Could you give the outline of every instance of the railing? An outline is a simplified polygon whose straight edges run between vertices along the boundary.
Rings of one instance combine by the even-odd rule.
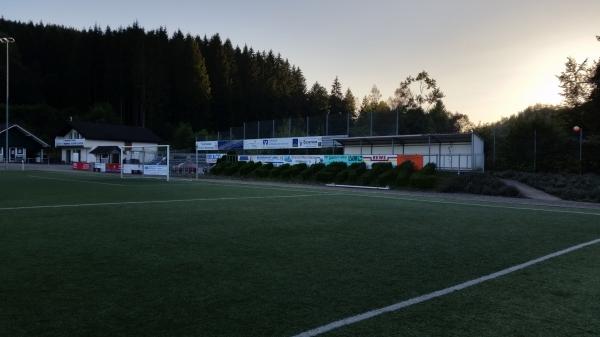
[[[434,154],[432,155],[424,155],[423,158],[424,164],[433,163],[435,164],[438,170],[453,171],[463,171],[484,170],[484,155],[456,154]]]

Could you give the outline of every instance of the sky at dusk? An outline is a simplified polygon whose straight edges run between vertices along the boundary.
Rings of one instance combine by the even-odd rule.
[[[444,100],[449,110],[468,114],[473,122],[489,122],[515,113],[535,103],[558,104],[561,100],[556,77],[563,69],[567,56],[573,56],[579,60],[600,58],[600,44],[594,37],[600,34],[600,0],[478,1],[465,0],[445,1],[312,1],[196,1],[106,0],[102,1],[60,0],[55,1],[3,0],[0,4],[0,14],[6,19],[60,24],[84,29],[94,25],[115,27],[128,25],[135,21],[149,30],[163,25],[171,32],[179,28],[185,33],[204,35],[220,34],[224,38],[231,38],[233,45],[248,45],[260,50],[271,49],[281,54],[303,70],[309,87],[316,81],[329,88],[334,77],[338,75],[344,87],[350,87],[356,96],[365,96],[373,85],[377,85],[385,98],[390,97],[405,77],[426,70],[435,78],[446,96]]]

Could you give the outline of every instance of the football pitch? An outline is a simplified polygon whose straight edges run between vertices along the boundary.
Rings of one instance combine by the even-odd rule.
[[[127,179],[103,175],[31,171],[17,172],[1,171],[0,182],[0,336],[281,336],[308,335],[333,322],[342,322],[341,327],[323,332],[322,336],[600,336],[600,244],[592,244],[434,298],[355,322],[346,319],[461,284],[550,254],[600,238],[600,210],[519,204],[500,200],[476,201],[446,197],[277,185],[260,185],[206,181]]]

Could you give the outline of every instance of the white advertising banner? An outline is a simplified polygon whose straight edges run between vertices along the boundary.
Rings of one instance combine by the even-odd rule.
[[[397,165],[397,161],[398,155],[362,155],[363,160],[368,168],[371,168],[372,164],[377,163],[386,163],[388,162],[395,166]]]
[[[223,153],[213,153],[211,154],[206,154],[206,163],[211,164],[213,164],[217,162],[217,160],[226,155]]]
[[[141,174],[142,166],[139,164],[123,164],[123,173],[127,174],[131,174],[135,172],[140,172]]]
[[[199,151],[205,151],[218,150],[219,146],[218,145],[218,141],[197,141],[196,144],[196,149]]]
[[[160,176],[167,176],[168,174],[168,167],[165,165],[143,165],[143,174],[145,175]]]
[[[273,164],[275,166],[279,166],[285,164],[293,165],[298,164],[306,164],[310,166],[315,164],[324,162],[324,155],[242,155],[238,157],[239,161],[249,162],[250,161],[254,162],[269,163]]]
[[[81,138],[82,139],[55,139],[55,147],[77,147],[84,146],[85,142],[85,139]]]
[[[274,149],[289,149],[298,148],[302,149],[315,148],[322,148],[322,137],[293,137],[291,138],[276,138],[254,139],[247,139],[243,141],[243,145],[244,149],[249,150]]]

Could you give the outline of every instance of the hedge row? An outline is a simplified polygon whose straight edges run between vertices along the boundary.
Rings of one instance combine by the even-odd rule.
[[[582,201],[589,202],[600,202],[600,176],[593,174],[575,175],[577,174],[562,174],[534,173],[510,171],[495,173],[498,177],[516,180],[566,200]]]
[[[276,167],[271,164],[266,164],[250,162],[242,162],[220,161],[211,169],[210,174],[221,176],[235,176],[245,178],[270,179],[284,181],[329,183],[367,186],[392,187],[411,187],[419,189],[431,189],[435,187],[437,182],[436,168],[434,164],[428,164],[423,169],[416,171],[413,163],[408,161],[394,168],[391,163],[379,163],[373,164],[371,169],[367,169],[365,163],[356,163],[349,166],[345,163],[317,164],[310,166],[303,164],[290,165],[286,164]]]

